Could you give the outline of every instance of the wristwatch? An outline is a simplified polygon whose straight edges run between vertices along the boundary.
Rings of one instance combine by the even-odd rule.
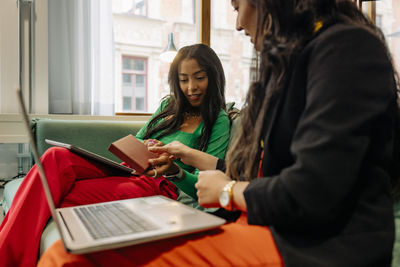
[[[234,179],[224,186],[220,194],[219,198],[220,206],[229,211],[233,211],[234,207],[233,206],[233,186],[234,186],[236,182]]]
[[[165,179],[167,179],[169,181],[174,182],[178,182],[182,181],[185,177],[185,174],[182,168],[179,167],[179,171],[176,174],[166,175],[165,174],[163,175]]]

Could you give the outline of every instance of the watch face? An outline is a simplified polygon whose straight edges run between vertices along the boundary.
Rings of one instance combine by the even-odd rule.
[[[220,205],[223,207],[227,207],[229,204],[230,199],[229,194],[227,191],[222,191],[219,198]]]

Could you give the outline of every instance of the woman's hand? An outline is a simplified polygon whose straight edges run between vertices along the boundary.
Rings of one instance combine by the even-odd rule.
[[[164,143],[158,140],[154,139],[147,139],[143,141],[143,144],[147,146],[149,148],[151,147],[164,146]]]
[[[197,190],[198,202],[201,206],[208,208],[209,207],[220,207],[219,201],[219,197],[221,192],[223,188],[231,179],[222,172],[214,170],[212,171],[201,171],[198,176],[198,181],[195,185]]]
[[[169,170],[173,168],[172,164],[173,165],[175,165],[169,155],[165,153],[161,154],[159,154],[157,158],[150,159],[149,162],[151,166],[151,167],[148,171],[143,174],[145,175],[155,177],[157,177],[170,172]]]
[[[201,171],[198,176],[198,181],[195,185],[197,190],[198,202],[201,206],[208,208],[209,207],[220,207],[219,201],[219,197],[222,191],[223,187],[231,181],[230,177],[229,177],[224,173],[220,171]],[[236,182],[232,189],[233,195],[233,205],[236,210],[247,211],[247,206],[245,198],[243,193],[247,186],[248,186],[249,182]]]
[[[183,144],[178,141],[174,141],[164,146],[155,146],[149,147],[149,151],[157,153],[169,153],[171,160],[179,158],[184,164],[192,166],[200,170],[215,170],[218,158],[206,153],[189,147]]]
[[[185,145],[178,141],[174,141],[164,146],[155,146],[149,147],[149,151],[156,153],[167,153],[170,155],[171,159],[175,159],[180,158],[183,163],[187,164],[186,156],[190,155],[191,148]]]
[[[149,162],[152,167],[151,169],[144,173],[146,175],[156,177],[163,175],[168,175],[175,174],[179,172],[179,166],[173,163],[174,157],[170,154],[161,149],[157,150],[151,150],[154,148],[166,147],[163,142],[153,139],[144,140],[144,144],[148,147],[149,151],[154,152],[152,153],[158,154],[158,157],[150,159]]]
[[[154,139],[147,139],[143,141],[143,144],[147,146],[148,150],[156,154],[158,154],[158,157],[153,159],[149,160],[149,162],[152,167],[147,171],[142,174],[149,176],[156,177],[157,177],[161,175],[171,167],[172,161],[173,160],[169,159],[169,155],[165,153],[152,151],[151,150],[152,147],[159,147],[164,146],[164,143],[158,140]]]

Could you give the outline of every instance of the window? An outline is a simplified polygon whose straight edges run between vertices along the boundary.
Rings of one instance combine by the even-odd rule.
[[[364,14],[368,16],[382,31],[385,36],[387,44],[389,48],[392,55],[394,65],[398,73],[400,70],[400,1],[396,0],[382,0],[378,1],[364,0],[358,0],[362,10]]]
[[[1,39],[0,52],[0,142],[0,178],[10,178],[26,170],[22,157],[29,154],[26,147],[16,144],[23,142],[25,134],[19,118],[17,101],[13,90],[19,83],[19,65],[21,61],[21,87],[26,94],[26,103],[30,103],[32,114],[43,114],[56,113],[65,118],[77,118],[76,114],[102,116],[111,116],[124,111],[153,113],[159,105],[161,98],[169,93],[167,79],[169,64],[160,61],[159,56],[167,45],[169,33],[174,33],[176,48],[198,42],[196,22],[196,0],[51,0],[49,1],[35,1],[34,5],[16,5],[14,1],[1,1],[0,30]],[[27,25],[27,14],[36,14],[32,18],[32,25]],[[19,59],[18,46],[20,40],[23,53]],[[18,37],[18,25],[21,25],[21,41]],[[21,23],[17,21],[21,7]]]
[[[113,28],[115,79],[114,83],[115,93],[114,103],[116,113],[145,112],[153,113],[158,107],[161,99],[169,93],[169,88],[167,80],[170,63],[160,60],[160,55],[168,44],[169,33],[173,33],[175,45],[178,49],[186,45],[197,43],[196,27],[194,11],[196,7],[195,2],[191,0],[175,0],[171,1],[157,0],[150,0],[144,1],[148,13],[145,17],[139,16],[127,16],[121,9],[121,0],[112,0],[112,22]],[[135,1],[136,7],[140,1]]]
[[[23,39],[21,59],[22,73],[22,83],[21,87],[28,97],[27,102],[31,104],[32,113],[50,114],[70,114],[110,116],[120,112],[132,105],[130,110],[143,110],[147,113],[153,113],[160,104],[160,99],[170,92],[166,78],[169,70],[169,63],[162,62],[159,57],[168,42],[168,34],[173,32],[175,44],[178,49],[184,46],[198,42],[197,13],[199,0],[78,0],[56,0],[54,1],[36,1],[31,10],[25,10],[24,14],[35,13],[31,28],[21,22]],[[0,35],[9,37],[0,48],[1,60],[0,65],[0,109],[2,113],[18,113],[15,95],[10,89],[19,84],[18,67],[18,6],[12,3],[5,2],[1,9],[6,16],[0,16],[1,25],[14,25],[10,27],[2,27]],[[146,59],[146,75],[151,75],[151,79],[144,77],[146,88],[150,88],[145,95],[143,90],[134,92],[138,99],[128,101],[129,95],[122,96],[123,86],[123,57]],[[30,79],[28,66],[31,66],[31,57],[33,62]],[[131,81],[139,86],[141,79]],[[21,8],[28,8],[28,5],[20,5]],[[31,36],[28,29],[32,29]]]
[[[114,0],[120,7],[120,11],[123,13],[133,14],[134,15],[147,16],[147,0]]]
[[[376,25],[377,26],[380,28],[382,28],[383,24],[382,26],[382,15],[378,14],[376,16],[376,23],[375,21]]]
[[[237,32],[234,27],[236,18],[236,14],[232,11],[231,0],[211,0],[211,37],[210,44],[219,57],[223,65],[226,78],[226,102],[235,102],[235,106],[239,108],[243,106],[249,86],[256,78],[257,73],[256,62],[256,53],[253,46],[250,41],[250,37],[245,36],[244,32]]]
[[[145,16],[147,13],[146,4],[146,0],[139,0],[137,1],[133,1],[135,2],[134,5],[134,14],[136,15],[140,15]]]
[[[147,59],[141,59],[129,57],[124,56],[122,62],[123,62],[122,71],[122,108],[123,112],[145,112],[147,104],[147,63]]]
[[[398,72],[400,71],[400,1],[396,0],[380,0],[382,1],[370,2],[370,6],[376,5],[375,9],[376,11],[376,26],[380,27],[386,38],[387,43],[392,55],[394,63]]]

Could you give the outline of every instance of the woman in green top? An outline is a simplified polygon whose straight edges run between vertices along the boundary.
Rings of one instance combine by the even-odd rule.
[[[224,109],[220,109],[219,112],[210,113],[214,118],[206,118],[203,120],[201,114],[191,114],[187,112],[177,112],[173,111],[176,117],[181,116],[184,122],[178,130],[173,130],[168,135],[167,130],[162,131],[158,130],[152,131],[151,128],[152,122],[159,122],[155,127],[166,127],[161,124],[173,123],[179,119],[162,119],[164,114],[168,114],[168,105],[173,108],[175,104],[171,104],[172,96],[162,101],[158,109],[142,129],[137,133],[136,138],[143,140],[147,144],[153,146],[159,146],[170,143],[177,140],[189,147],[196,148],[206,153],[218,158],[224,158],[227,145],[228,144],[230,123],[227,114]],[[152,176],[162,175],[168,180],[176,185],[179,189],[178,200],[186,204],[197,208],[202,209],[197,203],[196,189],[194,185],[197,181],[197,177],[199,170],[192,166],[184,164],[178,159],[173,161],[167,158],[170,163],[168,166],[156,167],[147,172],[147,175]],[[215,121],[211,130],[207,135],[207,125],[206,120]],[[188,83],[188,82],[182,79],[183,83]],[[202,79],[200,76],[195,79]],[[205,112],[207,117],[210,114]],[[206,142],[202,146],[201,142]],[[206,97],[213,97],[209,95]]]
[[[222,66],[217,56],[207,45],[198,44],[180,49],[170,67],[168,79],[171,90],[171,95],[165,98],[158,109],[142,129],[135,136],[151,146],[167,144],[173,141],[177,140],[186,145],[205,152],[219,158],[224,158],[229,138],[230,123],[225,108],[224,93],[225,79]],[[183,164],[179,159],[161,168],[156,167],[146,175],[155,176],[162,175],[177,186],[179,190],[178,200],[188,205],[202,209],[197,203],[196,189],[194,185],[197,181],[198,170],[191,166]]]
[[[174,140],[178,140],[186,145],[211,154],[220,158],[224,158],[229,136],[230,121],[225,111],[225,101],[224,94],[225,80],[222,65],[214,51],[205,45],[198,44],[181,48],[171,65],[168,80],[172,92],[163,101],[148,123],[138,132],[137,137],[143,140],[146,145],[150,146],[166,144]],[[105,167],[74,154],[67,149],[54,147],[47,150],[41,158],[55,203],[59,207],[63,207],[154,195],[164,195],[171,198],[178,199],[187,204],[196,205],[196,191],[194,185],[197,180],[197,172],[194,167],[188,166],[177,160],[159,168],[155,167],[144,175],[127,177],[115,176]],[[35,165],[26,176],[18,190],[11,206],[0,227],[0,266],[36,266],[39,243],[42,231],[50,217],[50,212],[43,191],[37,169]],[[167,156],[160,153],[160,158]],[[178,190],[177,185],[182,191]]]

